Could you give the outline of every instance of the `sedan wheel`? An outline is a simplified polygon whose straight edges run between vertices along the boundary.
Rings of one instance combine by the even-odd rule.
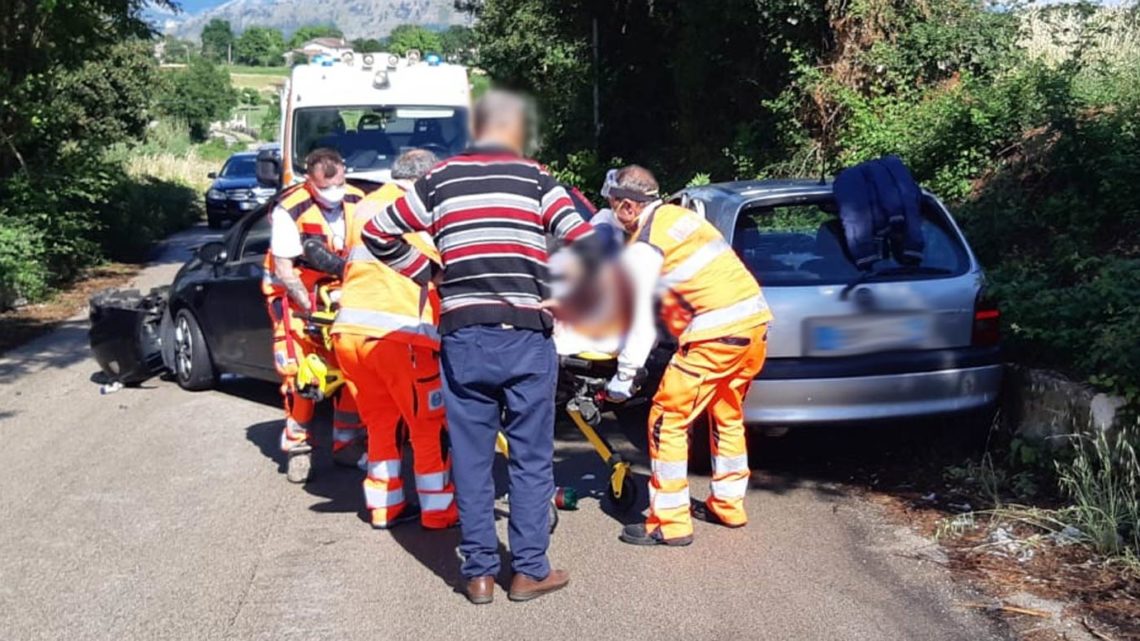
[[[216,381],[216,375],[203,334],[193,314],[184,309],[179,311],[175,319],[173,335],[174,343],[173,347],[175,371],[179,385],[187,390],[196,391],[212,388]]]

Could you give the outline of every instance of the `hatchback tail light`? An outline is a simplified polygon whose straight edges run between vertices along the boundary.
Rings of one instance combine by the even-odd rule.
[[[1000,311],[995,301],[986,295],[984,290],[978,293],[975,303],[972,331],[972,346],[991,346],[999,344],[1001,339],[1000,322]]]

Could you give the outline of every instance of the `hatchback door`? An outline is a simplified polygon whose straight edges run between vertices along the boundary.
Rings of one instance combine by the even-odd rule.
[[[856,269],[847,252],[840,221],[830,191],[806,198],[784,199],[777,195],[746,204],[737,216],[731,243],[763,287],[776,319],[770,326],[768,346],[770,359],[832,359],[878,353],[954,348],[970,345],[975,302],[980,286],[980,273],[961,235],[940,202],[928,195],[923,202],[923,231],[926,247],[921,265],[906,268],[888,257],[877,261],[867,273]]]

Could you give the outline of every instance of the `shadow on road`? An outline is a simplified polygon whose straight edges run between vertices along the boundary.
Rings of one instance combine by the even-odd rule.
[[[59,323],[51,334],[36,339],[25,348],[13,350],[0,359],[0,385],[17,382],[20,377],[30,372],[48,368],[61,369],[90,358],[90,351],[87,347],[87,336],[88,322],[85,318]],[[38,344],[44,347],[37,349]]]

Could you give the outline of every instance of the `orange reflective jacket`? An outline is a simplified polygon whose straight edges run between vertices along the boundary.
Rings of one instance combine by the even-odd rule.
[[[341,256],[345,256],[347,251],[347,239],[345,249],[338,251],[333,244],[333,234],[321,210],[303,183],[290,188],[277,198],[277,206],[287,211],[296,224],[301,236],[302,243],[311,238],[319,238],[329,250]],[[266,254],[262,284],[262,292],[268,297],[285,296],[285,289],[276,277],[274,256],[271,249]],[[354,217],[355,206],[364,198],[364,193],[356,187],[346,184],[346,194],[342,202],[346,231],[351,230],[355,224]],[[302,265],[295,265],[294,270],[308,291],[312,291],[318,281],[329,278],[328,274],[307,268]]]
[[[422,286],[393,270],[374,256],[362,242],[361,231],[368,221],[363,216],[354,221],[347,238],[348,262],[341,291],[340,306],[331,334],[350,334],[378,338],[387,338],[438,349],[439,296],[432,285]],[[369,202],[374,201],[385,206],[398,199],[404,193],[394,184],[390,183],[365,197]],[[404,239],[438,264],[440,256],[428,238],[420,234],[406,234]]]
[[[651,211],[631,242],[646,242],[662,253],[664,260],[657,292],[661,299],[662,316],[671,333],[684,343],[723,337],[770,321],[772,316],[758,283],[717,229],[693,211],[674,205],[664,204]]]

